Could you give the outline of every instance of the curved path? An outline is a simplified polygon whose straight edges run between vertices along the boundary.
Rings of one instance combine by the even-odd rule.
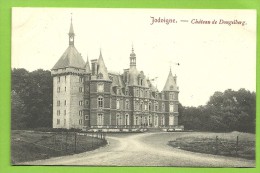
[[[112,134],[107,136],[109,144],[106,146],[93,151],[67,156],[58,157],[45,160],[41,160],[32,162],[21,163],[28,165],[84,165],[107,166],[181,166],[204,167],[255,167],[255,160],[248,160],[240,158],[237,158],[204,154],[180,150],[167,145],[169,140],[173,140],[178,137],[186,134],[184,133],[165,133],[153,133],[131,134]]]

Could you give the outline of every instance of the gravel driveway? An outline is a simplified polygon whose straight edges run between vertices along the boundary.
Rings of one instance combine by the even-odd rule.
[[[113,134],[107,135],[108,145],[93,151],[67,156],[58,157],[45,160],[41,160],[32,162],[21,163],[28,165],[80,165],[103,166],[174,166],[197,167],[255,167],[255,161],[238,158],[219,156],[207,154],[195,153],[181,150],[171,147],[167,145],[168,141],[173,140],[186,134],[187,133],[169,133],[166,132],[162,133],[153,133],[131,134],[124,135],[122,134]]]

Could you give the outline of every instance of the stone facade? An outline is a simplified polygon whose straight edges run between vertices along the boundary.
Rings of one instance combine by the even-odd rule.
[[[163,90],[160,92],[152,85],[151,81],[145,75],[143,71],[138,71],[136,67],[136,55],[133,48],[130,54],[130,67],[124,70],[123,74],[117,74],[108,72],[101,51],[98,59],[91,60],[91,65],[87,59],[86,64],[80,54],[76,49],[74,45],[74,30],[71,22],[69,34],[69,46],[61,57],[52,69],[53,83],[53,128],[77,128],[81,129],[90,128],[134,128],[138,128],[142,127],[149,128],[163,128],[168,127],[173,128],[178,126],[178,99],[179,89],[177,85],[177,77],[172,75],[171,69]]]

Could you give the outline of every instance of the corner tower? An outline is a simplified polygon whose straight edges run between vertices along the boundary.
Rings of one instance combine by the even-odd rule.
[[[178,100],[179,88],[177,85],[177,75],[173,76],[172,73],[171,68],[166,82],[164,88],[162,92],[164,94],[165,98],[165,109],[168,121],[168,125],[170,126],[174,126],[178,125],[178,114],[179,116],[178,107],[179,102]]]
[[[69,45],[68,47],[54,66],[51,70],[51,72],[53,79],[53,128],[65,128],[69,129],[72,128],[82,128],[83,124],[84,96],[84,77],[86,73],[85,63],[81,55],[75,47],[74,42],[75,34],[73,29],[72,18],[68,35],[69,37]]]

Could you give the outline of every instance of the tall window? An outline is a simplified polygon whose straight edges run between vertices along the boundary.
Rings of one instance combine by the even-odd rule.
[[[149,111],[151,111],[151,103],[149,103],[148,108]]]
[[[57,106],[60,106],[60,100],[57,101]]]
[[[118,98],[116,101],[116,108],[119,109],[120,109],[120,100]]]
[[[64,119],[64,126],[66,126],[66,119]]]
[[[66,107],[66,101],[65,99],[64,104]]]
[[[140,90],[140,97],[143,97],[143,90]]]
[[[58,77],[58,82],[57,80],[58,84],[60,81],[60,77]]]
[[[126,100],[125,105],[125,109],[128,110],[129,110],[129,100]]]
[[[64,110],[64,117],[66,114],[66,110]]]
[[[57,92],[60,93],[60,87],[57,87]]]
[[[125,91],[125,95],[128,95],[129,93],[127,88]]]
[[[79,87],[79,92],[83,92],[83,88],[81,87]]]
[[[165,124],[164,116],[162,116],[161,119],[161,125],[164,126]]]
[[[81,82],[82,83],[84,79],[83,77],[79,77],[79,82]]]
[[[135,108],[137,109],[135,110],[139,110],[139,102],[136,102]]]
[[[170,104],[170,112],[173,112],[174,110],[174,105],[172,104]]]
[[[140,105],[140,109],[142,112],[143,108],[143,102],[141,102]]]
[[[61,124],[60,123],[60,119],[57,119],[57,125]]]
[[[125,125],[129,125],[129,115],[127,113],[125,116]]]
[[[60,114],[60,110],[57,110],[57,116],[61,115]]]
[[[138,117],[135,117],[135,125],[138,125]]]
[[[104,119],[103,114],[98,114],[97,117],[97,125],[103,125],[103,117]]]
[[[103,97],[98,97],[98,108],[103,108],[103,104],[104,106],[103,101]]]
[[[136,93],[137,98],[139,95],[139,90],[137,88]]]
[[[147,104],[146,102],[144,106],[145,110],[146,112],[147,110]]]
[[[166,111],[165,110],[165,105],[166,104],[162,103],[162,112]]]

